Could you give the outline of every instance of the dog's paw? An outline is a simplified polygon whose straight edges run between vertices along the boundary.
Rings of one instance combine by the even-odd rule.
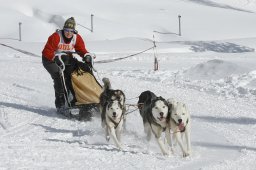
[[[117,146],[119,150],[123,150],[123,146],[124,148],[123,144],[118,144],[118,146]]]
[[[190,154],[187,152],[183,152],[183,157],[188,157]]]
[[[168,149],[170,154],[173,155],[174,153],[174,148],[173,147],[169,147]]]
[[[169,156],[170,155],[169,152],[165,152],[167,151],[163,152],[164,157],[165,156]]]
[[[111,136],[106,136],[106,141],[108,141],[109,143],[110,137]]]
[[[190,156],[192,152],[190,151],[192,150],[188,150],[187,152],[189,157]]]
[[[123,145],[119,145],[121,146],[117,147],[121,150],[123,150]]]

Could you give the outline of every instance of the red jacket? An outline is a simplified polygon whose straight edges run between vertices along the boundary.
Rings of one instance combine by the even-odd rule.
[[[49,37],[47,42],[42,52],[43,57],[45,57],[50,61],[54,59],[55,53],[58,49],[58,46],[60,42],[60,35],[56,32]],[[85,44],[82,38],[79,34],[75,34],[77,35],[76,42],[74,46],[75,51],[78,52],[81,57],[85,55],[84,54],[88,53],[87,49],[85,48]]]

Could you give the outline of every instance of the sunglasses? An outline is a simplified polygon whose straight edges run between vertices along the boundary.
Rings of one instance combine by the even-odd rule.
[[[76,32],[72,29],[64,29],[64,32],[69,32],[70,33],[71,32],[72,33]]]

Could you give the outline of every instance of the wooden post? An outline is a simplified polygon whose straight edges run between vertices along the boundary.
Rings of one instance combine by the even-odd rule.
[[[154,71],[157,71],[158,69],[158,61],[155,55],[154,64]]]
[[[154,51],[154,71],[157,71],[158,69],[158,62],[156,54],[156,45],[154,37],[154,34],[153,37],[153,41],[154,49],[153,47]]]
[[[178,15],[179,23],[179,36],[181,36],[181,17],[182,16]]]
[[[91,32],[93,32],[93,19],[94,15],[92,13],[91,16],[91,28],[87,27],[84,26],[78,23],[76,24],[90,31]]]
[[[93,32],[93,16],[95,15],[91,14],[91,32]]]
[[[19,22],[19,41],[21,41],[21,24],[23,23]]]

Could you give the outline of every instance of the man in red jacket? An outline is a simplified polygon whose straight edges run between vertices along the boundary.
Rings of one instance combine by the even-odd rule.
[[[61,63],[56,55],[56,54],[64,52],[77,52],[83,58],[87,52],[88,53],[83,40],[81,36],[77,32],[75,29],[76,24],[74,18],[72,17],[65,21],[64,26],[62,30],[58,30],[49,37],[47,42],[42,52],[42,62],[44,67],[48,71],[52,78],[54,83],[55,97],[55,104],[58,113],[64,113],[65,101],[65,93],[60,74],[60,69],[59,67]],[[67,90],[74,95],[74,93],[71,82],[71,63],[73,58],[71,53],[71,55],[67,55],[61,57],[64,62],[65,66],[64,77],[65,75]]]

